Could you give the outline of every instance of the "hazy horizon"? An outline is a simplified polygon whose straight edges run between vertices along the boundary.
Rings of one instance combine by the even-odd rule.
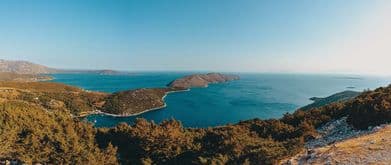
[[[3,34],[0,42],[2,46],[0,59],[13,60],[24,60],[60,69],[109,69],[125,71],[210,71],[256,73],[285,73],[379,75],[391,75],[391,45],[391,2],[384,0],[375,1],[357,0],[340,1],[336,0],[326,1],[298,1],[270,2],[253,0],[241,1],[228,0],[223,1],[119,1],[115,4],[111,1],[53,1],[45,0],[17,2],[4,0],[0,2],[0,30]]]

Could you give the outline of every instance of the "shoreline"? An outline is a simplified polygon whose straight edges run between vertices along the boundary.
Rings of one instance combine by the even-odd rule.
[[[183,89],[185,90],[170,91],[166,92],[164,96],[160,99],[164,102],[164,105],[157,107],[147,109],[143,111],[131,114],[127,114],[121,115],[109,113],[98,110],[96,110],[88,114],[84,115],[77,116],[81,118],[83,117],[86,117],[90,115],[104,115],[114,117],[118,117],[120,118],[125,117],[129,117],[141,115],[141,114],[146,113],[152,111],[159,110],[167,107],[167,103],[165,102],[165,98],[166,98],[168,94],[172,93],[185,92],[190,91],[190,89]]]

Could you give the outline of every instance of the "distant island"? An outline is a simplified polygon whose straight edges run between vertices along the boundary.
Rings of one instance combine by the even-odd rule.
[[[239,76],[233,75],[228,75],[217,73],[210,73],[206,74],[196,74],[183,77],[175,80],[169,83],[168,86],[174,88],[180,88],[187,89],[195,87],[206,87],[209,85],[207,84],[215,83],[228,82],[226,81],[238,80],[239,78]]]
[[[58,69],[56,73],[60,73],[81,74],[91,74],[108,75],[112,75],[129,74],[124,72],[119,71],[106,69],[102,70],[76,70],[62,69]]]

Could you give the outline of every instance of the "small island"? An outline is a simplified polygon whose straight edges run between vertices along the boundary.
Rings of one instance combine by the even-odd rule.
[[[217,73],[209,73],[207,74],[196,74],[183,77],[175,80],[169,83],[168,86],[174,88],[178,88],[187,89],[195,87],[207,87],[209,84],[214,83],[220,83],[239,79],[239,76],[233,75],[228,75]]]

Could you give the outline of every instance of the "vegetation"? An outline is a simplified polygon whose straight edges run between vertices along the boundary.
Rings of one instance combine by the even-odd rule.
[[[119,92],[112,94],[106,98],[106,101],[102,109],[104,112],[113,114],[122,115],[130,115],[139,113],[147,110],[166,106],[163,98],[167,92],[174,90],[170,88],[151,88],[149,89],[140,89],[124,91]]]
[[[369,126],[373,126],[385,123],[391,122],[391,86],[384,88],[383,87],[379,88],[374,91],[367,91],[362,94],[348,104],[347,103],[346,108],[349,113],[348,118],[348,122],[357,128],[364,129]]]
[[[171,120],[158,124],[141,119],[137,120],[134,125],[121,124],[113,128],[104,128],[96,129],[87,123],[71,117],[71,114],[76,114],[96,108],[106,100],[105,108],[112,108],[119,105],[129,97],[133,99],[133,93],[129,91],[112,95],[84,91],[80,89],[56,83],[30,83],[0,82],[0,159],[16,159],[27,163],[74,164],[115,164],[119,163],[128,164],[273,164],[283,158],[295,154],[303,149],[305,142],[317,136],[316,128],[330,121],[346,116],[348,117],[348,122],[358,129],[364,129],[368,127],[391,122],[391,86],[365,92],[353,99],[345,102],[338,102],[304,111],[298,110],[292,114],[286,114],[280,119],[261,120],[257,119],[243,121],[233,125],[203,129],[183,128],[179,121]],[[156,97],[164,95],[166,91],[158,90]]]
[[[22,162],[30,164],[35,163],[66,164],[117,164],[116,153],[116,149],[110,145],[105,149],[99,149],[96,144],[94,137],[96,130],[89,124],[72,119],[68,114],[61,111],[56,111],[48,112],[38,106],[19,101],[5,101],[0,104],[0,154],[0,158],[7,159],[16,159]]]
[[[79,116],[82,112],[90,112],[99,107],[101,107],[104,101],[108,94],[96,92],[88,92],[78,88],[62,84],[57,83],[43,82],[0,82],[0,95],[3,99],[14,100],[21,100],[39,105],[48,110],[62,109],[70,113],[75,116]]]
[[[312,102],[314,103],[308,105],[301,108],[299,109],[304,110],[308,110],[314,108],[324,106],[333,103],[337,102],[341,102],[349,100],[354,98],[361,94],[359,93],[361,92],[351,91],[343,91],[324,98],[320,98],[314,97],[310,99],[315,102]]]

